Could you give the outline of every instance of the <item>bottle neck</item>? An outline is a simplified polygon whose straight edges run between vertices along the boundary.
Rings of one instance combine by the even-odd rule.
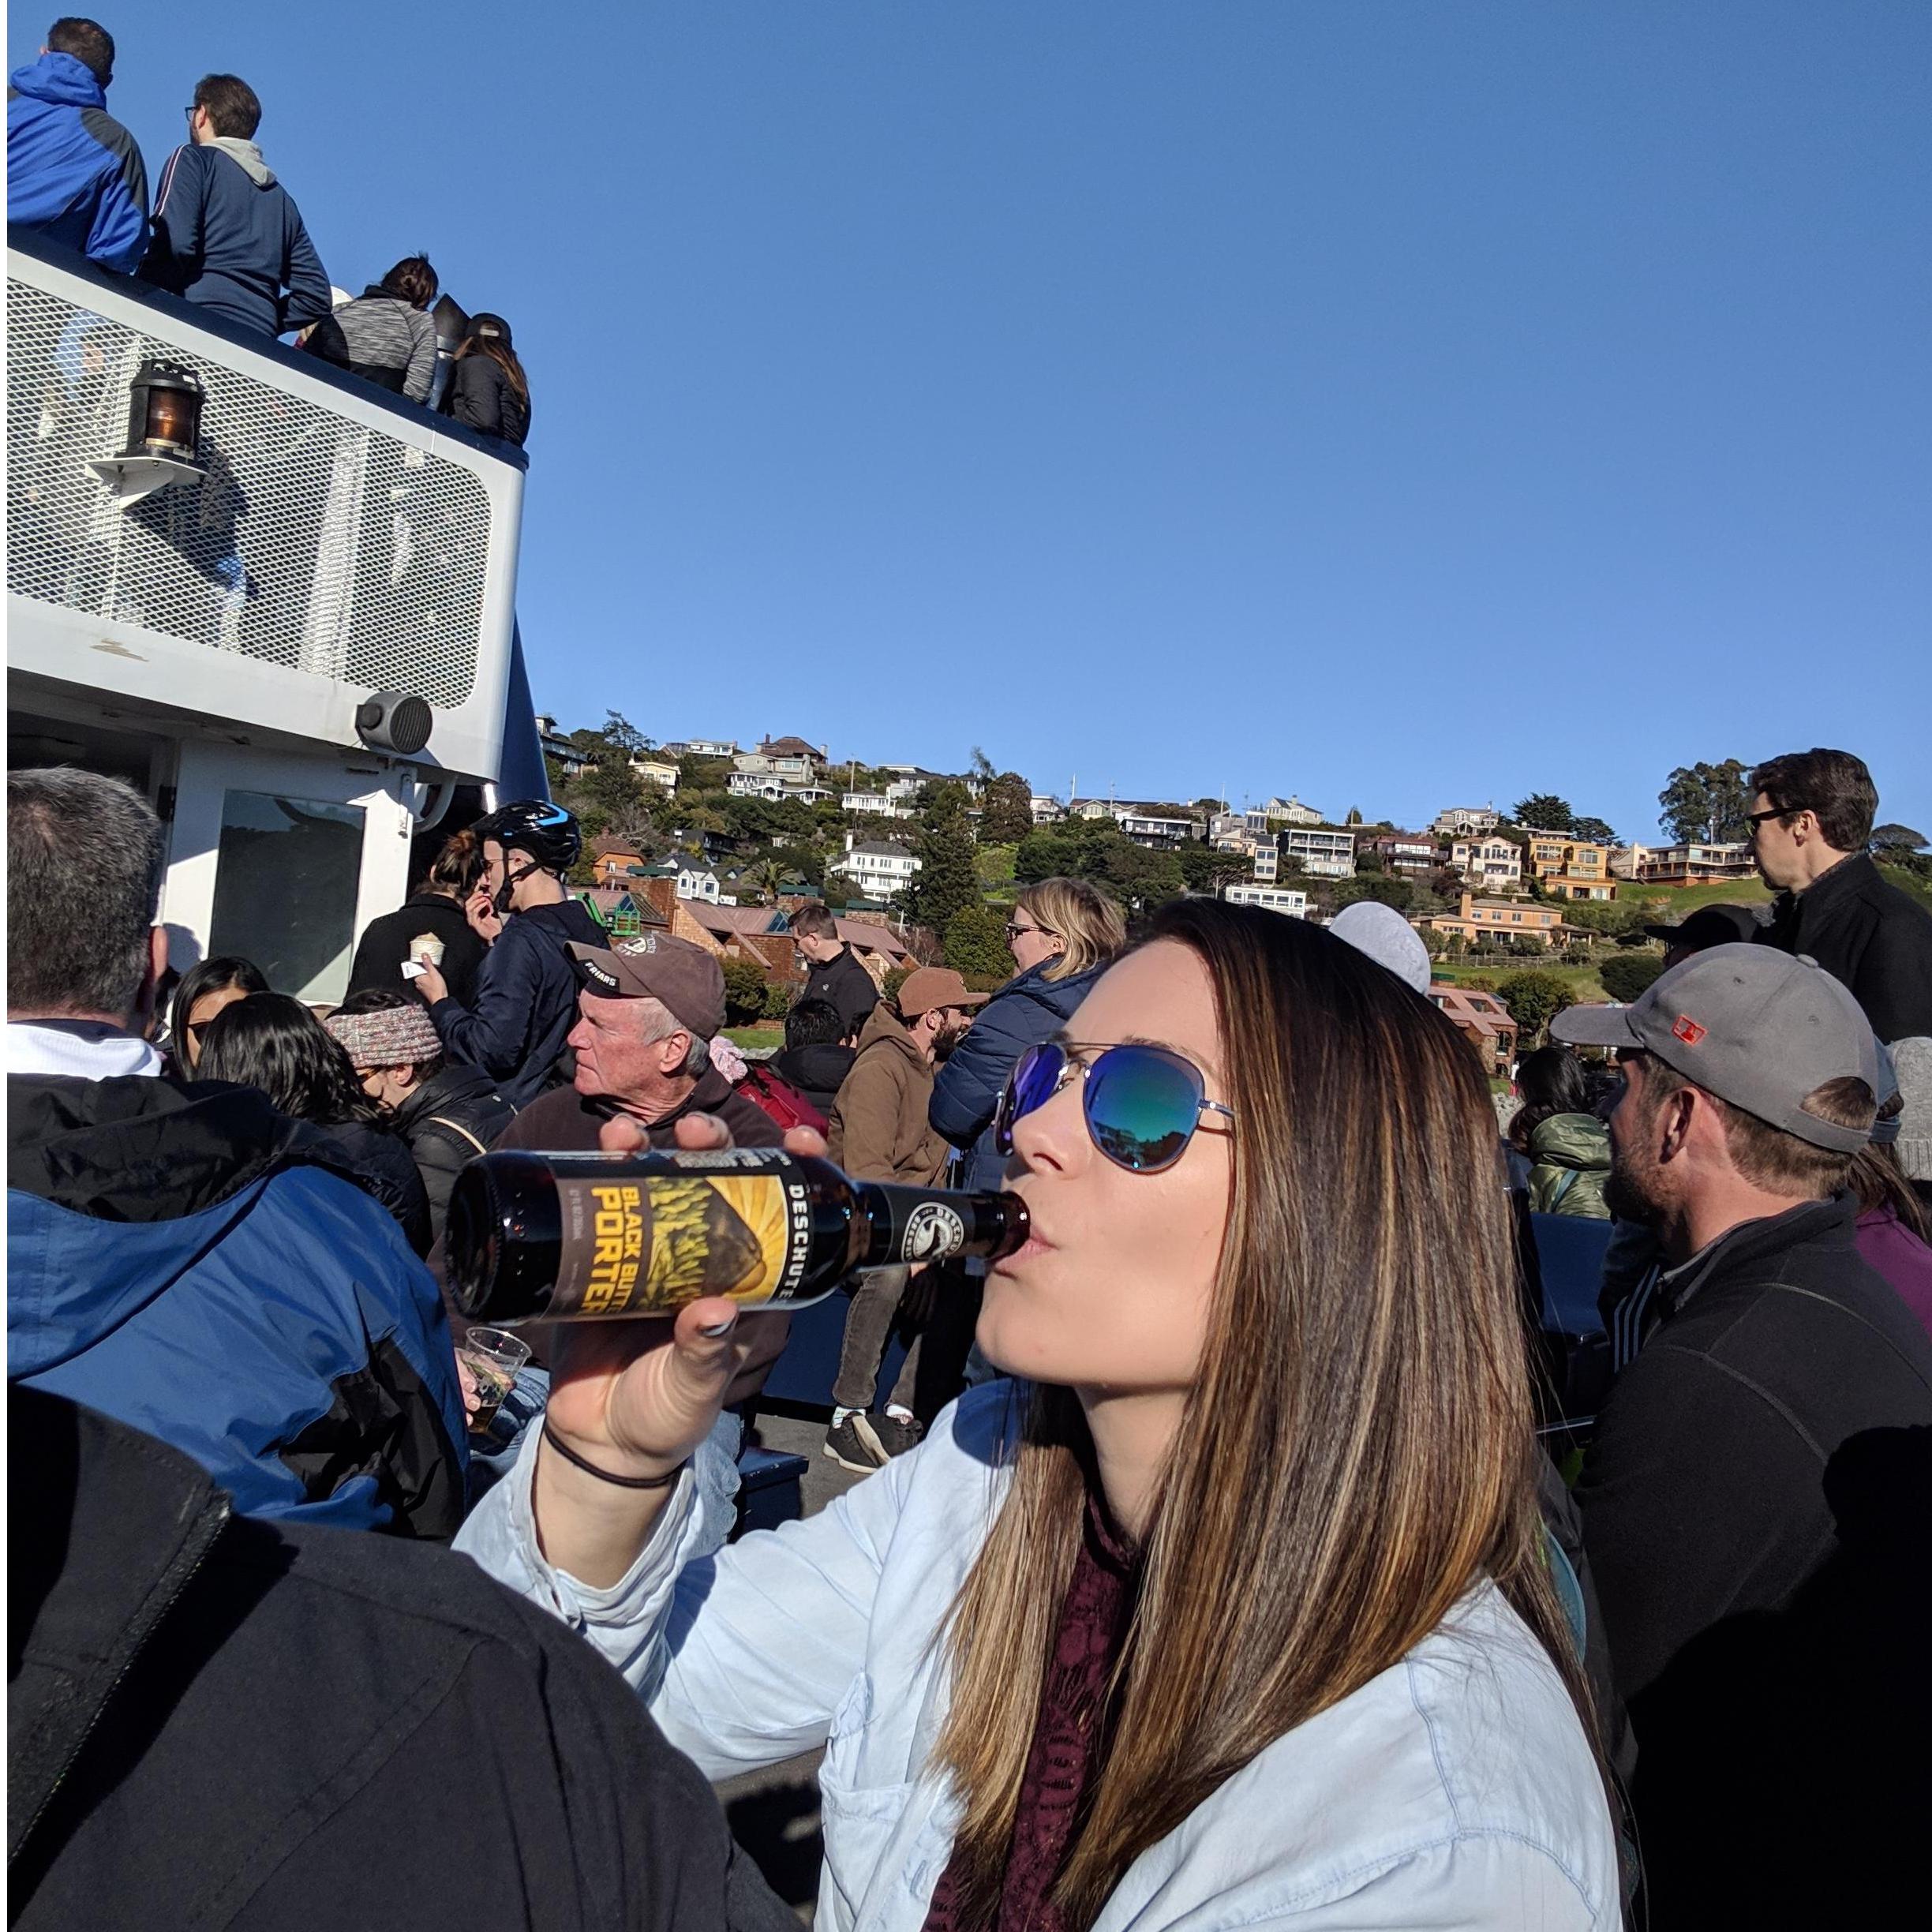
[[[1002,1193],[965,1193],[862,1181],[853,1183],[867,1229],[863,1254],[856,1265],[863,1268],[925,1264],[959,1257],[993,1259],[1013,1252],[1028,1238],[1028,1219],[1025,1205],[1017,1196]]]

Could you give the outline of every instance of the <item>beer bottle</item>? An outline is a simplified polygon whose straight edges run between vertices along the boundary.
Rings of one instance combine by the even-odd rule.
[[[605,1320],[666,1314],[698,1297],[724,1294],[747,1306],[797,1306],[826,1297],[852,1271],[965,1256],[997,1258],[1014,1252],[1028,1237],[1028,1212],[1019,1197],[1005,1193],[968,1193],[853,1181],[827,1160],[764,1148],[623,1155],[500,1151],[471,1160],[459,1175],[451,1200],[446,1239],[450,1283],[458,1305],[469,1319],[501,1325],[538,1320]]]

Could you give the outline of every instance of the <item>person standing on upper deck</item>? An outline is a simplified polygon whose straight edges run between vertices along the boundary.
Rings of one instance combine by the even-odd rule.
[[[294,200],[265,163],[254,138],[263,113],[255,92],[236,76],[216,74],[199,81],[187,114],[191,142],[172,153],[163,170],[154,216],[154,238],[140,269],[141,277],[245,328],[275,337],[320,321],[331,313],[330,283]]]
[[[148,238],[148,182],[143,157],[134,138],[105,109],[106,90],[112,81],[115,48],[112,36],[91,19],[63,17],[50,28],[38,61],[10,74],[8,103],[8,221],[79,250],[109,269],[131,273],[140,259]]]

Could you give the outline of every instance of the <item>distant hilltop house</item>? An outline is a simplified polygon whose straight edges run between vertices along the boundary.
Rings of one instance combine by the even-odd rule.
[[[889,791],[858,791],[844,792],[841,798],[841,811],[849,814],[910,819],[915,815],[912,808]]]
[[[534,721],[544,757],[556,762],[566,780],[575,778],[589,768],[590,762],[559,729],[556,719],[548,714],[535,714]]]
[[[1434,915],[1412,923],[1447,936],[1458,934],[1474,949],[1486,942],[1530,938],[1546,948],[1559,941],[1563,935],[1562,915],[1552,907],[1534,900],[1480,898],[1466,890],[1462,893],[1458,912]]]
[[[1207,830],[1203,820],[1195,814],[1176,812],[1145,801],[1073,798],[1058,817],[1092,821],[1112,818],[1122,835],[1137,844],[1152,849],[1170,849],[1204,837]],[[1057,822],[1041,819],[1035,810],[1035,823]],[[1045,801],[1058,811],[1056,800]]]
[[[1324,814],[1316,809],[1302,803],[1297,796],[1292,796],[1285,801],[1279,798],[1271,798],[1259,811],[1259,815],[1267,823],[1309,826],[1318,826],[1324,823]]]
[[[1749,843],[1692,842],[1668,846],[1632,848],[1642,855],[1636,860],[1635,877],[1642,883],[1672,886],[1744,881],[1754,877],[1757,871]]]
[[[1458,838],[1451,847],[1451,866],[1475,889],[1492,893],[1521,886],[1522,855],[1520,848],[1508,839],[1492,836]]]
[[[763,739],[756,751],[736,754],[733,761],[736,770],[729,783],[732,790],[744,790],[737,782],[741,778],[775,779],[788,789],[812,786],[826,759],[826,747],[811,746],[796,736]]]
[[[1492,805],[1482,807],[1452,807],[1439,812],[1432,828],[1440,837],[1465,839],[1477,837],[1495,830],[1501,822],[1501,814]]]
[[[1036,826],[1047,826],[1061,822],[1066,817],[1066,811],[1057,798],[1050,795],[1032,795],[1028,800],[1032,823]]]
[[[605,835],[592,839],[590,848],[593,858],[593,882],[599,887],[617,887],[644,878],[650,862],[628,841],[619,837]]]
[[[1222,897],[1228,904],[1255,906],[1294,918],[1305,919],[1308,916],[1308,897],[1306,893],[1299,889],[1260,883],[1235,882],[1224,887]]]
[[[657,784],[665,792],[676,792],[680,776],[677,763],[646,753],[631,754],[629,761],[630,770],[646,782]]]
[[[1517,1025],[1496,996],[1484,991],[1466,989],[1445,982],[1433,982],[1426,996],[1473,1045],[1489,1076],[1507,1079],[1515,1061],[1518,1032]]]
[[[1276,842],[1278,860],[1295,859],[1308,877],[1344,878],[1355,876],[1356,834],[1353,830],[1295,824],[1288,826],[1278,834]],[[1257,863],[1257,878],[1262,867]]]
[[[923,863],[907,845],[892,841],[859,841],[849,831],[845,836],[844,855],[828,866],[828,872],[850,880],[863,895],[888,903],[908,885]]]
[[[740,749],[736,740],[724,741],[701,739],[668,741],[659,748],[667,756],[677,758],[687,757],[721,758],[736,757]]]
[[[1545,893],[1551,898],[1598,901],[1615,900],[1618,888],[1609,868],[1612,849],[1608,844],[1544,833],[1532,834],[1528,848],[1532,875],[1542,884]]]
[[[702,900],[715,906],[720,900],[721,888],[719,875],[713,868],[698,861],[670,858],[649,867],[642,875],[646,880],[665,880],[673,883],[676,897],[681,900]]]
[[[1432,833],[1398,831],[1369,836],[1365,844],[1383,859],[1386,870],[1391,874],[1413,878],[1424,877],[1433,872],[1442,863],[1439,844]]]

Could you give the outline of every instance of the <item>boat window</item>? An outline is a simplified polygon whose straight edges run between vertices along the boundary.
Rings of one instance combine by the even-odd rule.
[[[365,813],[360,807],[231,789],[225,796],[208,949],[211,955],[242,955],[260,965],[273,989],[316,1002],[339,1001],[346,990],[352,949],[361,862]]]

